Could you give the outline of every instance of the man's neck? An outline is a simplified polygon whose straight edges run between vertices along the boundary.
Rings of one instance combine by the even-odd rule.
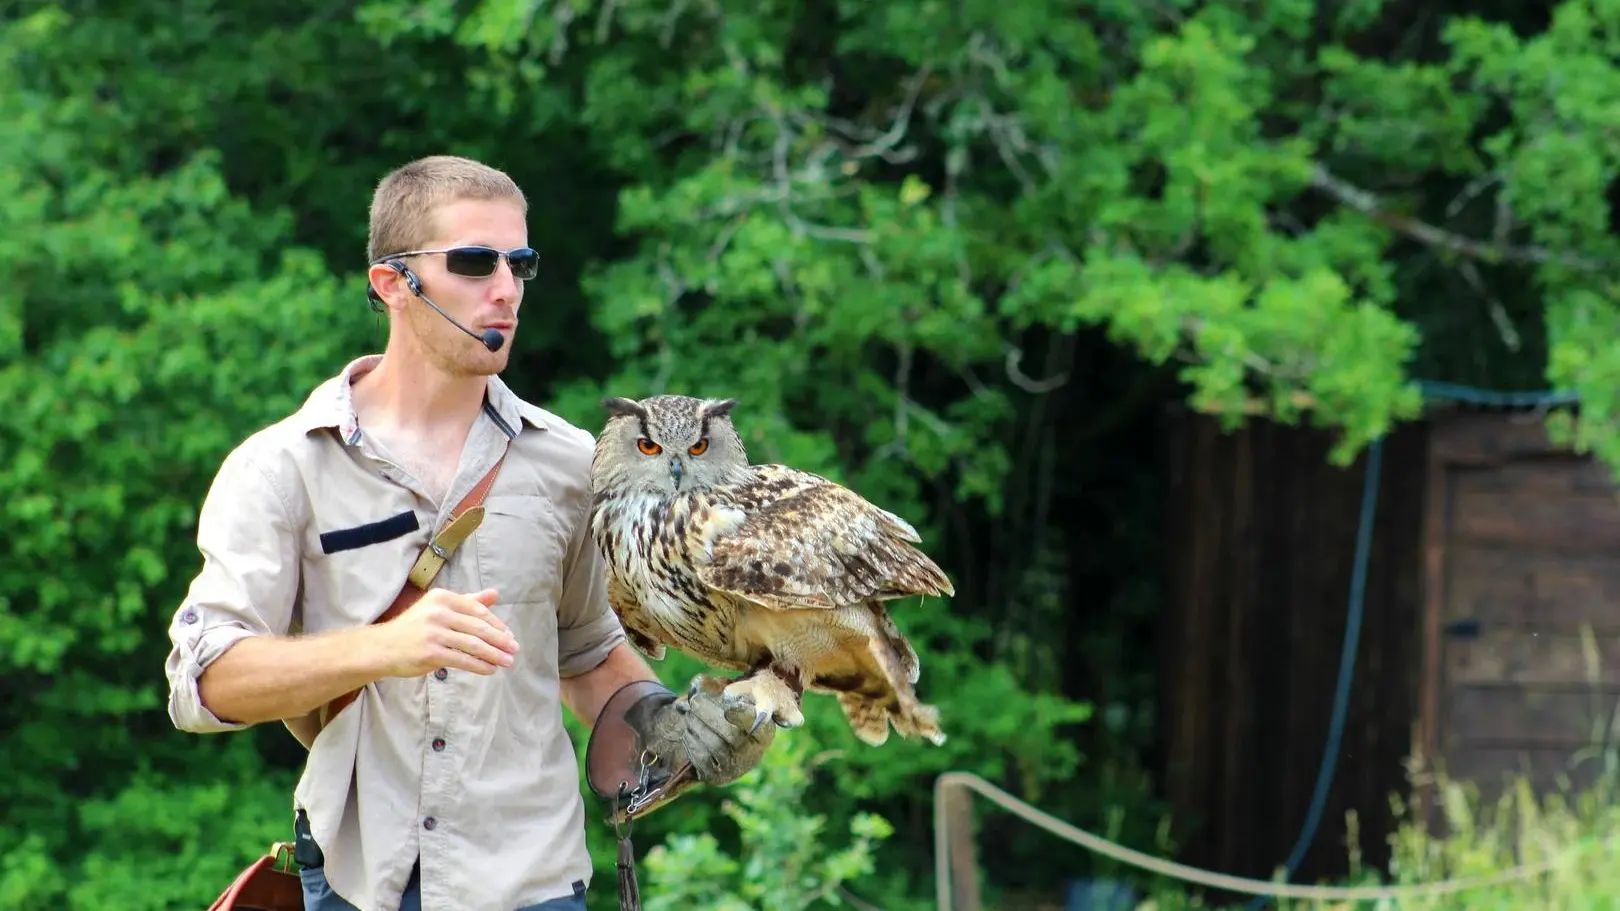
[[[385,353],[378,365],[354,382],[354,402],[363,427],[369,423],[414,436],[434,438],[450,434],[460,439],[476,419],[486,395],[488,380],[485,376],[448,374],[416,358],[401,357],[396,353]]]

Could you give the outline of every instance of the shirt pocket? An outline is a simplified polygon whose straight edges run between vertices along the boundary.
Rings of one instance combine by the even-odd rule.
[[[498,590],[499,602],[508,604],[555,603],[560,587],[565,536],[555,509],[549,498],[533,494],[489,495],[484,503],[485,515],[477,533],[478,566],[483,585]]]
[[[323,516],[306,533],[300,596],[297,606],[296,624],[303,632],[314,634],[369,623],[384,611],[397,594],[429,538],[431,517],[424,521],[406,502],[394,501],[375,510],[363,512],[335,509]],[[433,584],[443,585],[442,575]]]

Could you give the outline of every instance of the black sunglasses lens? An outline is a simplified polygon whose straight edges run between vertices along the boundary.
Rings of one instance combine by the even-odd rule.
[[[446,268],[453,274],[471,277],[483,277],[491,275],[494,271],[500,254],[494,250],[486,248],[457,248],[446,253]]]
[[[471,277],[487,277],[493,273],[502,254],[490,248],[470,247],[451,250],[446,255],[447,269],[454,274]],[[515,277],[521,280],[533,279],[538,273],[539,254],[531,248],[518,248],[507,253],[510,266]]]
[[[538,272],[539,254],[535,250],[528,248],[520,248],[508,252],[508,260],[514,276],[521,280],[529,280],[535,278]]]

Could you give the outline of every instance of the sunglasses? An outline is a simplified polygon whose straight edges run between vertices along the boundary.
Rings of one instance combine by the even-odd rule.
[[[524,247],[504,251],[482,246],[467,246],[438,250],[420,250],[394,254],[395,258],[419,255],[440,254],[445,256],[447,272],[466,277],[487,277],[493,274],[500,259],[505,258],[515,278],[522,280],[534,279],[538,273],[539,255],[535,249]]]

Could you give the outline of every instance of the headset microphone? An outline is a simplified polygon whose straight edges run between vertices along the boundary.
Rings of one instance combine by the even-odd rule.
[[[487,328],[481,335],[473,332],[451,316],[425,294],[415,274],[396,263],[390,263],[403,275],[410,290],[450,323],[485,346],[491,352],[498,351],[505,343],[505,336],[496,328]]]

